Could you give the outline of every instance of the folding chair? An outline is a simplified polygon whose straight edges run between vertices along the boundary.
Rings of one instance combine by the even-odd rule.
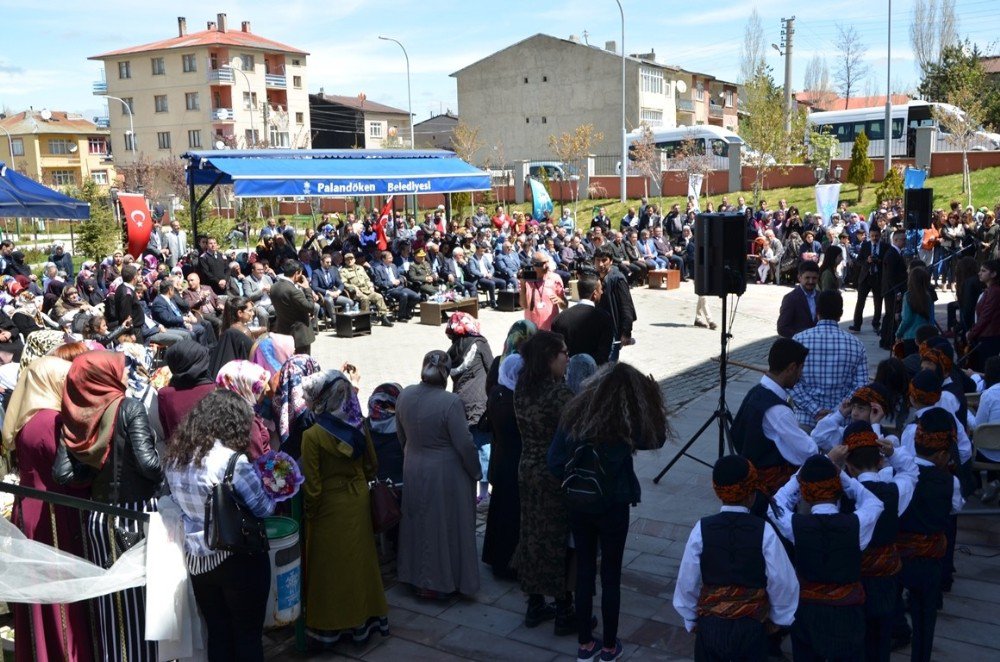
[[[972,439],[973,445],[973,454],[970,467],[974,471],[1000,471],[1000,462],[977,458],[977,450],[994,451],[1000,453],[1000,423],[988,423],[978,426],[974,431]],[[965,509],[959,514],[976,515],[1000,515],[1000,507],[988,508]]]

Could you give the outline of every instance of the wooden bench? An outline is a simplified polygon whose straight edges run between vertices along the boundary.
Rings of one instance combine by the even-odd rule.
[[[648,285],[650,289],[660,289],[665,283],[665,290],[679,289],[680,285],[680,271],[675,269],[659,269],[648,271]]]
[[[497,289],[497,296],[498,310],[505,312],[513,312],[521,310],[519,301],[520,295],[520,291],[502,290]]]
[[[468,313],[478,319],[479,305],[478,297],[471,297],[469,298],[452,301],[439,302],[427,301],[422,302],[420,306],[420,324],[426,325],[437,326],[443,322],[443,315],[452,311],[463,311]]]
[[[338,311],[334,314],[336,318],[335,322],[336,336],[343,338],[352,338],[358,335],[370,335],[372,328],[371,320],[372,312],[342,312]]]

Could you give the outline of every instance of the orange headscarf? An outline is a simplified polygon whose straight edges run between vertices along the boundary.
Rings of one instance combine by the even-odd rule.
[[[72,363],[67,377],[62,406],[63,439],[70,453],[83,463],[98,469],[103,466],[108,454],[119,407],[126,394],[125,377],[125,354],[107,351],[91,351],[77,357]]]

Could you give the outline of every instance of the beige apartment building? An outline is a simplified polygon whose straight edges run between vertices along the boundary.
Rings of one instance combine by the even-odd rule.
[[[81,186],[88,179],[104,187],[115,183],[115,173],[108,149],[109,132],[78,114],[56,111],[30,109],[0,119],[0,160],[16,171],[51,187]]]
[[[738,133],[738,88],[737,84],[721,80],[707,74],[684,71],[679,71],[677,79],[685,84],[677,86],[677,126],[716,125]]]
[[[152,160],[179,155],[191,149],[240,148],[307,148],[311,145],[306,52],[252,33],[250,21],[243,21],[238,31],[230,28],[225,14],[219,13],[216,21],[209,21],[205,30],[188,33],[186,18],[177,18],[177,36],[157,42],[124,48],[89,58],[104,63],[104,78],[93,86],[94,95],[118,98],[108,100],[112,150],[118,163],[130,163],[139,153]]]

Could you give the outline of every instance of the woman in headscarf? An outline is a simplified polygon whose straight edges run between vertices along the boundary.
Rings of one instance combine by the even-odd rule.
[[[215,385],[209,374],[210,359],[208,349],[193,339],[185,339],[171,346],[165,353],[166,363],[172,375],[167,386],[157,392],[158,415],[165,437],[169,439],[188,413],[198,401],[215,389]]]
[[[212,355],[210,374],[215,377],[223,365],[231,361],[248,359],[253,346],[253,337],[248,324],[256,318],[256,312],[253,304],[249,299],[239,296],[229,296],[225,303],[222,320],[222,333]]]
[[[294,353],[294,341],[291,336],[282,334],[268,333],[257,340],[252,347],[250,353],[250,360],[268,371],[271,376],[278,374],[284,364]]]
[[[4,452],[14,448],[18,459],[19,481],[23,487],[86,498],[88,490],[59,486],[51,477],[61,425],[60,410],[69,362],[53,357],[42,357],[21,371],[4,419],[3,430]],[[63,660],[84,662],[91,660],[90,627],[87,602],[54,605],[12,604],[18,641],[14,656],[18,662]],[[82,533],[78,511],[32,499],[17,499],[12,519],[28,539],[52,546],[76,556],[83,556]]]
[[[18,295],[14,304],[14,309],[11,319],[20,332],[22,337],[26,338],[32,332],[43,329],[58,329],[59,325],[42,313],[35,295],[23,289]]]
[[[403,479],[403,452],[397,432],[396,413],[396,403],[402,387],[395,383],[383,383],[375,388],[368,400],[368,409],[369,415],[366,422],[373,444],[378,462],[377,479],[382,480],[388,479],[395,483],[401,483]]]
[[[495,358],[490,367],[486,381],[487,396],[492,392],[498,380],[499,370],[502,360],[511,355],[518,352],[521,346],[538,331],[534,323],[528,320],[522,319],[512,324],[505,339],[501,356]]]
[[[89,311],[90,305],[81,299],[78,289],[74,286],[67,286],[62,289],[62,293],[53,306],[53,317],[57,323],[67,326],[72,322],[74,317],[79,313],[83,311]]]
[[[280,444],[279,449],[296,458],[300,456],[301,441],[303,432],[314,424],[314,417],[305,400],[303,389],[303,379],[308,376],[320,372],[321,368],[317,361],[308,355],[294,355],[285,362],[277,376],[275,391],[272,397],[271,406]]]
[[[24,368],[36,359],[49,354],[54,349],[67,342],[66,334],[62,331],[45,329],[31,333],[27,338],[20,360],[21,367]]]
[[[254,415],[250,434],[251,440],[247,452],[253,460],[270,450],[270,433],[258,411],[260,402],[267,392],[269,381],[267,371],[255,364],[243,359],[226,363],[219,371],[215,381],[217,387],[237,394],[253,409]]]
[[[578,354],[571,357],[567,365],[566,374],[566,381],[567,385],[574,394],[578,394],[581,390],[585,381],[597,372],[598,367],[593,357],[588,354]]]
[[[145,409],[139,401],[126,397],[125,356],[116,352],[90,351],[75,358],[67,375],[61,410],[62,441],[57,450],[52,476],[61,484],[89,482],[89,499],[135,511],[155,510],[155,498],[162,480],[162,468]],[[135,588],[97,598],[99,619],[95,624],[99,641],[99,659],[114,662],[157,660],[157,644],[145,640],[145,588]],[[110,567],[125,550],[123,546],[128,538],[141,539],[143,529],[139,521],[112,517],[92,511],[87,513],[85,528],[87,554],[92,562],[102,567]]]
[[[486,379],[489,368],[493,361],[493,356],[488,343],[482,335],[478,320],[463,311],[451,315],[446,327],[446,334],[452,342],[448,355],[452,368],[450,374],[453,381],[453,390],[463,401],[468,425],[478,452],[483,479],[478,483],[477,507],[484,509],[488,506],[489,496],[488,483],[485,479],[488,470],[490,453],[490,433],[481,422],[486,412],[487,396]]]
[[[476,543],[474,503],[470,497],[475,482],[481,478],[481,470],[468,426],[463,403],[457,395],[445,391],[452,364],[444,351],[431,351],[424,357],[420,383],[404,388],[397,401],[397,432],[404,449],[403,475],[406,495],[402,505],[397,573],[399,581],[410,584],[420,597],[443,597],[456,592],[472,596],[480,588]]]
[[[523,367],[523,360],[519,353],[515,352],[500,361],[498,384],[491,391],[487,406],[487,414],[492,430],[492,450],[488,477],[492,490],[486,523],[482,557],[483,562],[492,567],[494,575],[498,578],[516,580],[517,572],[510,568],[510,562],[518,542],[520,529],[520,502],[518,486],[518,466],[520,462],[522,442],[515,415],[513,398],[518,376]]]
[[[303,433],[301,442],[306,540],[305,553],[306,632],[316,644],[326,647],[348,639],[357,644],[365,644],[374,631],[388,635],[388,612],[374,540],[368,483],[376,473],[374,448],[364,432],[362,414],[354,383],[341,371],[327,370],[303,378],[303,391],[310,410],[315,415],[315,423]],[[355,370],[351,378],[359,378]]]

